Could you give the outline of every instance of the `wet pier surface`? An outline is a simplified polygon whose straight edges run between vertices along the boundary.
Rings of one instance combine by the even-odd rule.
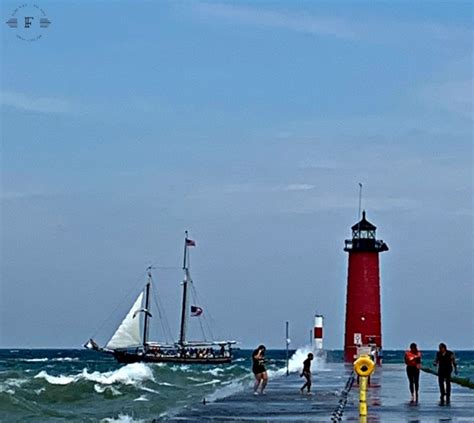
[[[438,384],[436,376],[422,372],[420,376],[420,400],[418,405],[410,405],[410,396],[404,365],[385,365],[377,370],[371,381],[371,385],[368,392],[368,415],[366,420],[360,420],[358,411],[359,391],[357,383],[347,392],[347,383],[350,378],[351,368],[340,364],[328,364],[325,369],[313,372],[313,395],[300,395],[299,390],[304,381],[296,374],[285,375],[271,378],[265,395],[253,396],[251,385],[243,391],[212,402],[188,407],[171,420],[175,421],[270,422],[274,421],[303,422],[359,421],[378,422],[474,422],[474,390],[452,384],[451,406],[440,406]]]

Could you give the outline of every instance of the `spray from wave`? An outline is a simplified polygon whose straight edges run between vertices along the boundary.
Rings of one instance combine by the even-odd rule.
[[[326,354],[316,354],[311,346],[306,345],[298,348],[289,359],[288,364],[288,368],[290,373],[301,372],[303,366],[303,362],[307,357],[309,353],[313,353],[315,355],[312,366],[314,370],[319,371],[324,371],[326,367]],[[270,377],[279,377],[285,375],[287,370],[286,366],[275,370],[270,370],[267,372]]]

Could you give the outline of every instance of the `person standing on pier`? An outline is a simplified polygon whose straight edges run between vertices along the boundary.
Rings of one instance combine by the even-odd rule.
[[[267,372],[264,364],[265,362],[265,353],[266,349],[264,345],[260,345],[257,349],[253,351],[252,356],[252,370],[254,374],[255,378],[254,391],[254,395],[258,395],[258,390],[260,386],[260,392],[263,396],[265,393],[264,391],[266,387],[268,379]]]
[[[446,400],[446,405],[450,405],[451,385],[451,374],[454,368],[455,375],[457,372],[457,366],[454,353],[448,350],[446,344],[440,342],[439,346],[439,350],[437,353],[435,361],[433,364],[438,367],[438,378],[440,393],[440,405],[445,405]]]
[[[311,393],[312,380],[311,367],[311,362],[315,356],[311,353],[310,352],[305,360],[304,359],[303,366],[303,370],[301,374],[300,373],[300,377],[304,376],[306,380],[305,384],[301,387],[300,392],[303,393],[305,388],[307,388],[307,392],[309,396]]]
[[[418,403],[419,398],[418,394],[419,390],[419,379],[421,364],[421,353],[418,349],[416,343],[411,343],[409,350],[405,352],[405,356],[406,370],[409,382],[409,388],[412,396],[411,403]]]

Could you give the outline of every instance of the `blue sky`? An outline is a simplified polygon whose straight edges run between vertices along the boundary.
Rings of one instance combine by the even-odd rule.
[[[185,228],[198,241],[192,257],[194,280],[214,320],[215,332],[240,340],[245,348],[262,342],[274,347],[284,346],[284,321],[290,320],[294,347],[306,342],[315,310],[326,316],[326,345],[331,348],[342,348],[347,260],[343,245],[357,216],[358,181],[364,184],[363,207],[391,250],[381,256],[384,348],[402,348],[414,341],[427,350],[444,341],[452,348],[474,348],[473,266],[473,210],[472,5],[468,2],[77,2],[40,2],[52,24],[38,41],[28,42],[15,38],[15,31],[2,23],[2,190],[2,249],[0,347],[79,347],[108,317],[111,310],[118,309],[100,335],[105,340],[127,307],[123,297],[135,295],[147,264],[158,263],[166,268],[155,273],[172,329],[176,333],[182,237]],[[18,3],[2,1],[2,19],[6,22]]]

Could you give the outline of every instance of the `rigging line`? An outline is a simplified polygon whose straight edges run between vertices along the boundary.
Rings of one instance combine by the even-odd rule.
[[[130,298],[132,291],[136,290],[136,285],[138,285],[138,282],[143,281],[145,274],[146,276],[146,271],[142,271],[139,277],[138,276],[135,282],[126,294],[113,310],[110,312],[108,316],[103,322],[94,332],[91,337],[91,338],[95,338],[97,335],[111,319],[113,315],[117,313],[118,309],[122,307],[126,300]]]
[[[214,335],[212,330],[212,326],[215,325],[215,320],[212,315],[209,308],[209,310],[207,314],[209,316],[210,324],[206,316],[204,316],[205,318],[204,320],[208,327],[208,329],[211,334],[213,339],[214,339]],[[195,292],[198,301],[201,302],[202,305],[207,308],[207,304],[203,301],[201,299],[196,289]]]
[[[161,265],[157,263],[158,264],[153,264],[149,267],[152,269],[173,270],[181,270],[181,267],[175,266],[167,266]]]
[[[202,335],[205,341],[209,340],[207,338],[207,336],[205,330],[202,323],[201,317],[205,317],[205,314],[201,316],[197,316],[201,330]],[[199,303],[199,301],[197,301],[196,289],[194,287],[191,283],[192,287],[191,293],[193,297],[193,301]],[[211,332],[211,338],[212,342],[214,340]]]
[[[157,290],[155,290],[154,295],[152,295],[154,303],[157,308],[160,320],[160,324],[164,334],[166,342],[173,342],[173,337],[172,332],[170,328],[169,321],[165,312],[165,308],[164,308],[159,295],[157,295]],[[159,263],[155,263],[150,266],[151,269],[160,270],[182,270],[182,268],[177,266],[168,266],[160,265]]]
[[[203,315],[204,323],[205,323],[210,334],[212,340],[215,340],[214,333],[213,335],[212,327],[207,318],[206,314]],[[196,296],[197,301],[202,304],[203,307],[207,308],[207,305],[203,302],[202,302],[196,289],[194,289],[194,292]],[[209,311],[208,314],[212,324],[213,319],[211,314]]]
[[[203,317],[204,322],[206,325],[212,340],[216,340],[215,339],[213,332],[206,316],[206,313],[204,313],[202,317]],[[194,285],[192,285],[192,292],[195,297],[196,301],[205,308],[207,309],[207,305],[204,304],[201,300]],[[209,314],[210,319],[213,319],[209,311],[208,315]]]
[[[164,309],[160,301],[156,296],[157,295],[152,295],[153,299],[156,307],[157,307],[159,319],[163,330],[163,333],[165,337],[165,341],[168,343],[173,340],[171,333],[170,327],[165,313],[163,312],[162,314],[161,310],[164,310]]]
[[[164,308],[161,303],[158,295],[157,294],[158,290],[154,289],[152,292],[152,296],[153,300],[158,312],[159,321],[163,331],[163,334],[167,343],[168,343],[170,339],[172,342],[172,338],[170,329],[166,315],[164,312]],[[153,286],[155,287],[156,285],[154,281],[153,282]]]
[[[198,316],[199,323],[204,340],[205,342],[206,340],[207,343],[208,339],[205,332],[202,322],[200,318],[200,316]],[[212,337],[211,340],[213,341]]]

